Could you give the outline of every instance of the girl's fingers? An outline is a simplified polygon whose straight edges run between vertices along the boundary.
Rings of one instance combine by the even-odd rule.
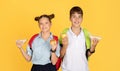
[[[52,46],[52,50],[55,50],[57,48],[57,44]]]
[[[16,43],[17,47],[20,47],[18,48],[23,47],[21,46],[25,43],[23,41],[19,40],[17,40]]]

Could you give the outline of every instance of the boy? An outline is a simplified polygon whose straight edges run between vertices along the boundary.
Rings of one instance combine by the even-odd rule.
[[[72,24],[71,25],[71,29],[70,27],[66,33],[67,36],[63,37],[62,40],[62,46],[61,50],[60,54],[61,53],[60,57],[64,59],[63,60],[61,67],[62,67],[62,71],[89,71],[88,66],[87,57],[88,57],[93,53],[95,52],[95,48],[98,42],[98,39],[94,38],[93,37],[92,42],[93,42],[90,48],[88,49],[86,49],[86,44],[85,35],[83,30],[80,25],[81,25],[81,24],[83,20],[83,12],[81,8],[77,6],[73,7],[70,11],[70,20]]]

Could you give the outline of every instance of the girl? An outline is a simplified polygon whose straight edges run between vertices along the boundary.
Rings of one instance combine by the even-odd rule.
[[[54,18],[54,14],[50,14],[52,15],[42,15],[39,17],[35,17],[35,21],[38,21],[39,27],[41,31],[38,35],[37,34],[35,38],[34,36],[34,41],[32,38],[32,41],[31,45],[28,45],[27,47],[27,51],[25,52],[22,47],[23,45],[23,43],[22,42],[18,40],[16,43],[17,47],[19,47],[20,50],[24,58],[28,61],[32,61],[33,65],[31,69],[31,71],[56,71],[55,65],[60,54],[59,55],[60,49],[60,48],[58,44],[56,43],[52,45],[51,43],[50,45],[50,41],[53,40],[54,37],[53,34],[50,32],[51,24],[52,26],[51,19]],[[31,41],[31,40],[29,41],[30,43]]]

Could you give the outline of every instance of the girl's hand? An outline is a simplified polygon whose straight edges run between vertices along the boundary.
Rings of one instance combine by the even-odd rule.
[[[50,41],[50,45],[53,47],[51,48],[53,51],[56,50],[57,45],[57,41],[53,39],[51,40]]]
[[[23,44],[26,42],[26,38],[25,40],[18,40],[17,39],[16,44],[18,48],[22,48]]]

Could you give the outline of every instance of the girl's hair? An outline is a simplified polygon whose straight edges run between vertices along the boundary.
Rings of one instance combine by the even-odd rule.
[[[51,23],[51,19],[52,19],[56,16],[53,14],[49,15],[43,14],[43,15],[36,17],[35,16],[35,21],[38,21],[38,23],[40,19],[44,17],[48,18]]]
[[[75,7],[71,8],[70,13],[70,18],[71,16],[71,15],[75,13],[76,11],[79,15],[80,13],[83,17],[83,10],[78,6],[73,6]]]

